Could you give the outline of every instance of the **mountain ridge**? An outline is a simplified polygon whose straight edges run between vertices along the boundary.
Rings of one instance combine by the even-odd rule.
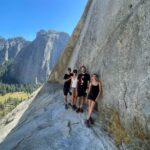
[[[25,41],[24,38],[20,37],[16,37],[11,39],[9,39],[5,42],[4,47],[0,52],[1,54],[0,61],[3,65],[6,61],[13,60],[12,64],[10,68],[6,74],[6,78],[10,81],[6,81],[6,82],[23,83],[38,83],[45,82],[47,79],[49,74],[56,62],[60,55],[62,54],[65,47],[69,39],[69,35],[67,33],[63,32],[59,32],[51,30],[46,31],[44,30],[40,30],[37,34],[35,39],[31,42]]]

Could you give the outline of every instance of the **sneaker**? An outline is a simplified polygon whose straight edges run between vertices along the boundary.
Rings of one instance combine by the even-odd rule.
[[[76,111],[78,114],[80,112],[80,108],[77,108]]]
[[[65,105],[65,109],[68,109],[68,105],[66,103]]]
[[[83,108],[80,108],[80,112],[83,113]]]
[[[71,103],[68,103],[68,105],[72,107]]]
[[[77,109],[76,105],[73,105],[72,109],[73,107],[73,110],[75,110]]]
[[[92,125],[94,124],[94,121],[92,117],[90,117],[89,120]]]
[[[90,125],[90,121],[89,120],[85,120],[85,124],[89,129]]]

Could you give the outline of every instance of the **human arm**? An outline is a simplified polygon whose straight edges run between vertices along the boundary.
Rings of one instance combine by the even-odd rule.
[[[102,89],[101,82],[100,80],[99,83],[99,92],[97,97],[95,101],[97,102],[101,94]]]
[[[71,77],[69,78],[68,79],[67,74],[64,75],[64,81],[63,79],[64,83],[69,81],[70,79],[71,81]]]
[[[90,83],[90,76],[91,75],[87,74],[87,87],[86,91],[89,91]]]
[[[64,82],[66,82],[72,79],[70,78],[68,79],[64,79]]]
[[[76,96],[78,96],[78,92],[79,80],[77,79],[76,92]]]
[[[72,84],[72,75],[71,77],[70,88]]]
[[[88,96],[91,89],[91,83],[89,83],[89,88],[87,90],[87,94]]]

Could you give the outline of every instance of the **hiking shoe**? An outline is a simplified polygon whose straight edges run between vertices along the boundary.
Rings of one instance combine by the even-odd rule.
[[[68,109],[68,105],[66,103],[65,105],[65,109]]]
[[[83,108],[80,108],[80,112],[83,113]]]
[[[89,120],[85,120],[85,124],[89,129],[90,125],[90,121]]]
[[[73,110],[75,110],[77,109],[76,105],[73,105],[72,109],[73,107]]]
[[[72,110],[76,110],[74,108],[74,105],[72,105]]]
[[[72,107],[71,103],[68,103],[68,105]]]
[[[72,108],[74,110],[78,109],[77,108],[76,105],[73,105]]]
[[[92,125],[94,124],[94,121],[92,117],[90,117],[89,120]]]
[[[76,112],[79,113],[80,112],[80,108],[77,108]]]

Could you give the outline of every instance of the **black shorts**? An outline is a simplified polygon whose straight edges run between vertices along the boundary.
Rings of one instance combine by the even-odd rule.
[[[86,95],[86,89],[82,87],[78,87],[77,91],[78,93],[78,97],[82,97],[80,96],[86,97],[87,93]]]
[[[70,90],[70,87],[64,87],[63,90],[65,96],[69,95],[68,94],[68,92],[71,96],[72,94]]]
[[[97,95],[94,95],[90,93],[89,92],[88,99],[89,100],[95,101],[97,97]]]

